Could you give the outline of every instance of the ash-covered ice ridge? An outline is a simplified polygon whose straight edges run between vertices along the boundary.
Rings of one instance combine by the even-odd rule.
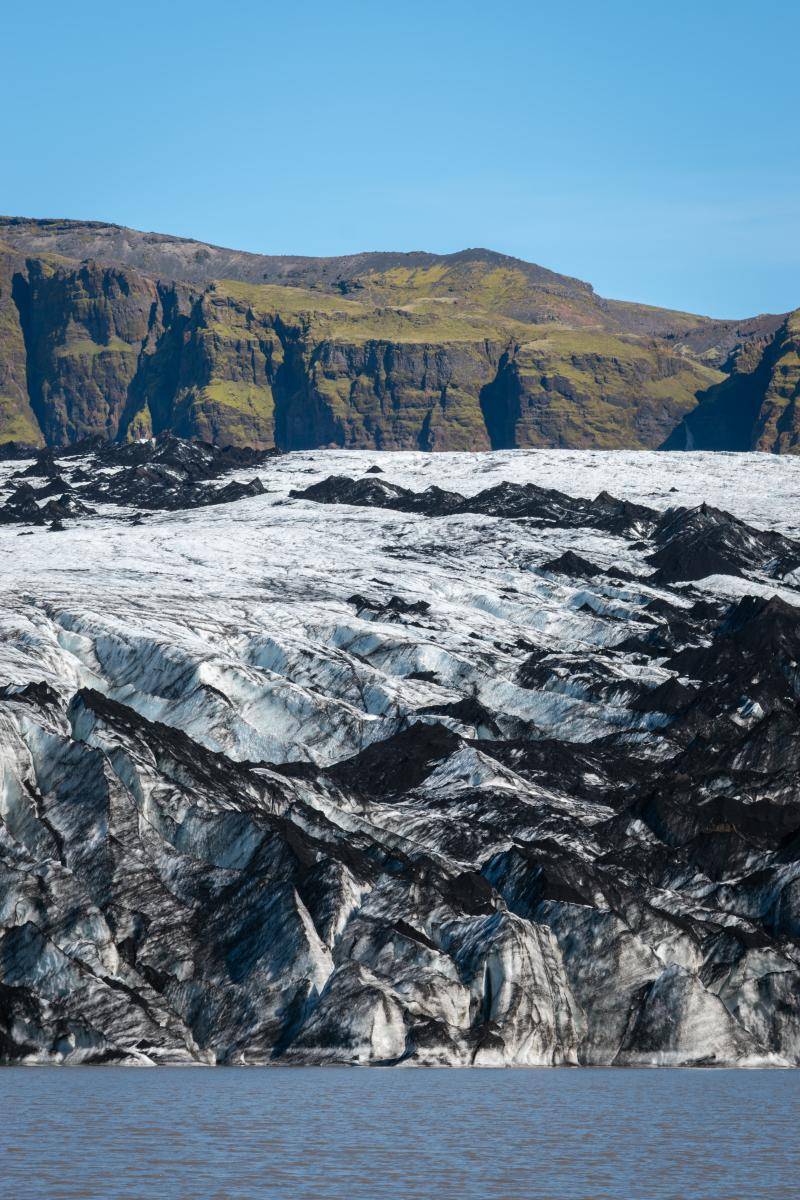
[[[530,451],[471,455],[227,452],[170,438],[120,448],[93,444],[0,465],[0,1062],[484,1065],[797,1065],[800,1060],[800,530],[796,524],[800,461],[753,455]]]

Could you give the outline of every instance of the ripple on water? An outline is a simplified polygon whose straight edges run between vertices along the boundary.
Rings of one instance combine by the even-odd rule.
[[[237,1069],[7,1068],[0,1071],[2,1195],[24,1200],[244,1200],[257,1197],[272,1200],[374,1200],[390,1196],[406,1200],[737,1200],[794,1198],[800,1157],[796,1135],[800,1074],[794,1071],[458,1070]]]

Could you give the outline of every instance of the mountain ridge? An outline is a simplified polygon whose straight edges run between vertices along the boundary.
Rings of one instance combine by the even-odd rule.
[[[333,446],[382,449],[473,450],[522,446],[649,448],[692,441],[684,431],[704,413],[713,412],[721,448],[736,440],[725,424],[741,425],[741,413],[726,401],[742,363],[763,355],[788,322],[785,313],[728,321],[602,298],[584,281],[480,247],[439,256],[428,252],[370,252],[332,258],[260,255],[100,222],[0,217],[0,440],[64,445],[89,435],[125,440],[168,430],[214,442],[293,449]],[[781,429],[768,446],[757,404],[750,433],[735,436],[755,447],[794,453],[800,439],[792,398],[781,395]]]
[[[237,279],[243,282],[286,282],[286,286],[301,286],[312,278],[322,282],[349,279],[371,269],[377,271],[396,266],[424,267],[446,263],[455,265],[478,262],[512,266],[523,270],[532,283],[545,287],[549,284],[592,296],[613,311],[637,310],[721,326],[747,327],[753,321],[775,320],[787,314],[759,313],[751,317],[717,318],[635,301],[612,299],[600,296],[590,282],[488,247],[467,247],[447,254],[419,249],[408,251],[374,250],[327,256],[288,254],[269,254],[235,249],[189,237],[135,229],[111,222],[56,218],[35,218],[0,215],[0,241],[8,241],[21,251],[35,250],[46,253],[48,242],[67,258],[92,258],[115,265],[128,265],[165,278],[196,283],[221,278]],[[157,247],[194,250],[191,261],[175,259],[159,268]],[[205,265],[217,257],[235,267],[212,273]],[[179,260],[183,262],[183,272],[174,269]],[[104,244],[108,245],[109,253],[103,254]]]

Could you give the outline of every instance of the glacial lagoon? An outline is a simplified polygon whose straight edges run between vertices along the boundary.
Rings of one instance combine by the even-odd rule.
[[[0,1194],[18,1200],[383,1200],[732,1200],[786,1200],[797,1195],[800,1161],[797,1120],[800,1109],[800,1073],[792,1070],[469,1070],[305,1068],[170,1068],[66,1067],[0,1069]]]

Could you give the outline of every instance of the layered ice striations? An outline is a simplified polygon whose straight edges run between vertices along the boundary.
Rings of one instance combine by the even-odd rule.
[[[508,452],[480,455],[227,452],[171,440],[129,447],[89,446],[0,465],[0,1061],[49,1062],[499,1065],[796,1065],[800,1059],[800,550],[797,459],[752,455]]]

